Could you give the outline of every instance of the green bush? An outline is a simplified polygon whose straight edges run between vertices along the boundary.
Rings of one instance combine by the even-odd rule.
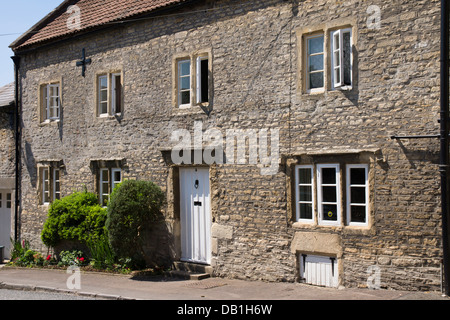
[[[108,207],[108,215],[106,223],[106,227],[108,234],[111,247],[117,258],[122,259],[130,258],[136,263],[143,262],[143,236],[152,224],[161,220],[162,216],[161,209],[164,203],[165,196],[161,189],[152,182],[128,180],[120,184],[111,195]]]
[[[49,208],[48,218],[44,226],[41,236],[43,243],[49,247],[54,247],[64,240],[75,241],[79,241],[85,244],[89,241],[97,239],[103,234],[107,215],[106,210],[99,205],[97,196],[95,194],[86,192],[78,192],[59,200],[54,201]]]

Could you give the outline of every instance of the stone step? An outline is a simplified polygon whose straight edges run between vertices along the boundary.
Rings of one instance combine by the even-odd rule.
[[[202,280],[211,277],[213,270],[211,266],[179,261],[181,262],[173,262],[173,270],[166,273],[166,276],[175,277],[184,279],[189,280]]]
[[[207,273],[194,273],[186,271],[174,270],[170,270],[172,271],[167,271],[165,274],[166,277],[182,279],[187,280],[201,280],[206,279],[211,277],[211,275]]]
[[[173,268],[174,270],[191,272],[192,273],[206,273],[212,275],[213,271],[213,269],[211,266],[207,265],[200,264],[187,262],[177,261],[173,263]]]

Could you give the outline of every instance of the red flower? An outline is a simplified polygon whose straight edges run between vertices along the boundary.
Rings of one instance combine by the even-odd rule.
[[[51,255],[48,255],[46,259],[48,262],[51,258]]]
[[[79,259],[80,262],[84,262],[84,258],[82,257],[80,258]]]

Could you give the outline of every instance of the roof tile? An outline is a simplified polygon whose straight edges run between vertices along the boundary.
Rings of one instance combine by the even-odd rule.
[[[67,10],[73,1],[66,0],[52,13],[39,22],[35,27],[31,29],[10,46],[15,49],[38,43],[63,36],[67,36],[95,27],[118,21],[138,15],[146,13],[174,4],[183,2],[187,0],[79,0],[74,3],[80,8],[81,18],[80,16],[81,29],[69,29],[67,23],[71,15]]]

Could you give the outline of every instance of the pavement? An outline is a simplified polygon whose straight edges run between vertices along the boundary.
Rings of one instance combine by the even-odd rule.
[[[141,277],[94,272],[81,272],[75,280],[75,273],[59,270],[20,268],[0,265],[0,289],[7,289],[52,292],[70,294],[100,299],[115,300],[149,300],[156,301],[167,300],[172,301],[181,300],[185,301],[194,300],[214,301],[261,300],[377,300],[445,300],[450,302],[449,298],[438,292],[416,292],[385,290],[355,289],[341,289],[317,287],[299,283],[273,283],[217,278],[210,278],[202,280],[187,280],[159,277]]]

